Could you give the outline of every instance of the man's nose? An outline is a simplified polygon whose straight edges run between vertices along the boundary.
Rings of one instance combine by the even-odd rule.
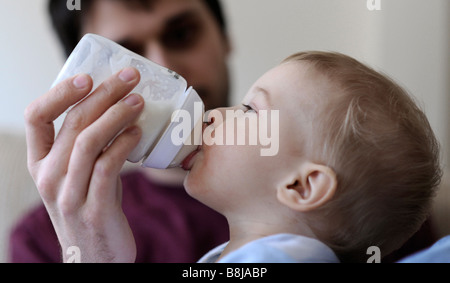
[[[169,59],[168,53],[165,48],[156,42],[147,42],[145,49],[145,57],[154,62],[158,64],[167,68],[172,69],[171,63]]]

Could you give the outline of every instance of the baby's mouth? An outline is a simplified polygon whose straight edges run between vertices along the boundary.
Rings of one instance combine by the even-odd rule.
[[[197,149],[186,157],[181,164],[182,169],[186,171],[190,171],[192,168],[195,162],[195,156],[201,151],[202,147],[201,144]]]
[[[186,157],[181,164],[181,168],[186,171],[190,171],[192,168],[195,162],[195,157],[202,149],[202,144],[200,144],[197,149]],[[208,122],[204,121],[202,125],[202,135],[207,127],[211,122]],[[208,116],[207,115],[206,113],[204,119]]]

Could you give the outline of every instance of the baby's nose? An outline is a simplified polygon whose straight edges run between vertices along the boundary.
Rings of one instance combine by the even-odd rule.
[[[231,110],[234,108],[219,108],[211,110],[210,110],[205,113],[203,121],[206,126],[206,127],[215,123],[215,122],[218,123],[214,126],[216,127],[220,124],[222,124],[226,119],[226,114],[227,110]]]
[[[208,110],[210,111],[205,112],[203,119],[204,125],[204,127],[211,125],[213,123],[214,123],[215,118],[214,120],[213,114],[212,116],[211,113],[213,110]]]

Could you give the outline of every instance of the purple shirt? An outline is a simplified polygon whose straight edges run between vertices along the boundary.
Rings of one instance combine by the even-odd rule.
[[[149,262],[168,263],[172,262],[189,263],[198,261],[203,255],[216,246],[227,241],[229,236],[227,223],[224,217],[189,196],[182,187],[169,187],[154,184],[141,173],[137,172],[133,172],[122,175],[123,193],[123,209],[135,237],[137,248],[137,257],[136,262]],[[50,263],[61,262],[61,250],[55,232],[45,208],[41,206],[31,212],[16,226],[11,235],[10,242],[10,261],[31,263],[38,262],[46,262]]]

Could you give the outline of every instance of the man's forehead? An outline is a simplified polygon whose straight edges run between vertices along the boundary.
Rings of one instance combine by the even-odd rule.
[[[92,5],[92,3],[110,3],[119,4],[124,8],[132,10],[141,10],[145,9],[146,10],[151,10],[156,3],[162,1],[160,0],[98,0],[92,1],[94,0],[90,0]]]

